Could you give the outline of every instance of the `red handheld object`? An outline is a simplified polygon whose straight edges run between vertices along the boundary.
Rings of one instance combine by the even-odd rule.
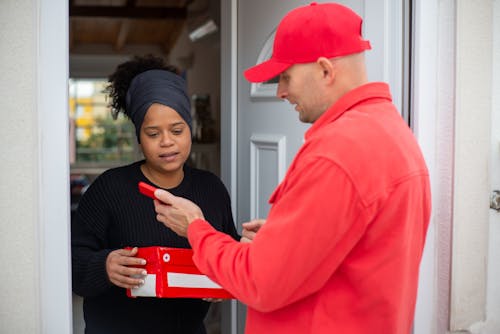
[[[154,193],[157,188],[148,184],[144,182],[139,182],[138,184],[140,193],[154,199],[159,200],[155,197]]]

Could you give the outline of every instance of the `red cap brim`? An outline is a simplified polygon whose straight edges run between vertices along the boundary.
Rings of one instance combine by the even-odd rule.
[[[244,75],[247,80],[254,83],[263,82],[267,81],[275,77],[284,71],[293,64],[284,63],[276,61],[271,58],[263,63],[256,65],[248,69],[244,73]]]

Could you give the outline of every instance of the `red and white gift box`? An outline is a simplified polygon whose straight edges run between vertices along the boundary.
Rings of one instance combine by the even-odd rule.
[[[233,296],[216,283],[200,272],[194,264],[192,259],[193,251],[189,249],[153,246],[155,247],[140,247],[136,256],[137,257],[146,259],[146,265],[137,267],[143,268],[147,271],[147,275],[143,277],[144,281],[143,285],[137,288],[131,289],[127,289],[127,296],[132,297],[184,298],[204,298],[231,299]]]

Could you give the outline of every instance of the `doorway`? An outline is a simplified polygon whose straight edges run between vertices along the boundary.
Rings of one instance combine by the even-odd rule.
[[[107,169],[141,159],[142,155],[137,146],[133,129],[127,127],[127,122],[115,122],[111,120],[102,90],[109,74],[113,72],[117,65],[128,60],[133,56],[151,54],[164,58],[166,62],[179,68],[186,80],[193,107],[193,115],[196,120],[190,163],[195,167],[208,170],[220,176],[220,68],[220,0],[116,1],[110,6],[109,1],[80,0],[69,2],[69,62],[70,90],[70,123],[73,130],[70,135],[70,178],[72,201],[72,213],[76,209],[80,195],[96,177]],[[73,334],[83,333],[84,327],[81,297],[73,295]],[[206,319],[207,334],[220,334],[220,305],[213,304]],[[87,141],[92,135],[96,142],[102,142],[96,136],[110,126],[120,135],[108,142],[110,146],[101,147]],[[121,156],[104,154],[109,151],[127,153]]]

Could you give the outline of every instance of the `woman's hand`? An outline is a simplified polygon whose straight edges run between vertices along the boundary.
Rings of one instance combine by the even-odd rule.
[[[115,285],[127,289],[137,288],[144,284],[144,277],[148,274],[144,268],[135,268],[134,266],[146,265],[146,260],[144,259],[135,257],[138,251],[137,247],[130,250],[124,249],[113,250],[108,256],[106,260],[106,269],[109,280]]]

